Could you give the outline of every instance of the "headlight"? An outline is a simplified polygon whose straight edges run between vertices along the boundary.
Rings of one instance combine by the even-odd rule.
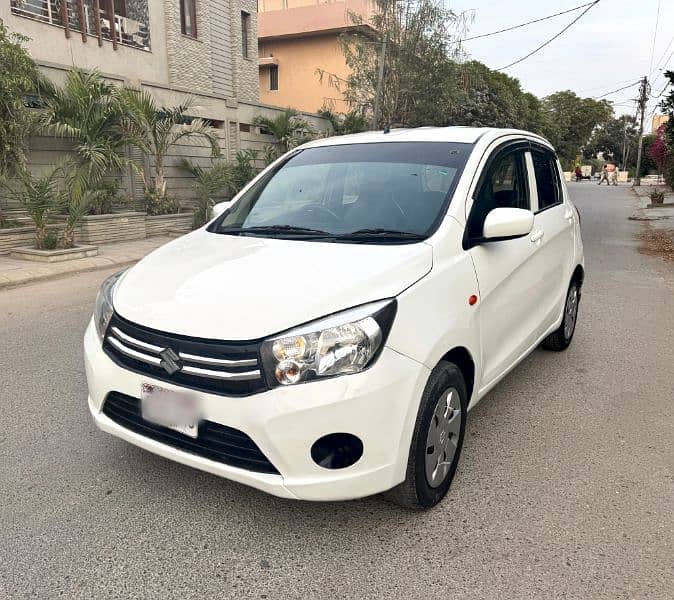
[[[94,320],[99,338],[102,341],[113,313],[112,295],[117,282],[127,270],[123,270],[107,278],[102,284],[96,298],[94,316]]]
[[[272,385],[289,385],[318,378],[355,373],[361,371],[371,364],[380,351],[392,325],[396,310],[396,300],[383,300],[344,311],[299,327],[264,342],[261,348],[262,361],[268,383]]]

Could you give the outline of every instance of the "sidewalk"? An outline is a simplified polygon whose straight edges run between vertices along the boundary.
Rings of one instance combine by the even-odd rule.
[[[110,268],[117,266],[121,268],[136,262],[156,248],[175,238],[173,237],[159,236],[140,240],[102,245],[98,246],[98,255],[93,257],[55,263],[43,263],[13,259],[6,255],[0,255],[0,290],[37,281],[55,278],[81,272]]]

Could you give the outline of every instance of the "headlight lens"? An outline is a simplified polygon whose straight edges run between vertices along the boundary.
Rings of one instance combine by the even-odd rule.
[[[262,360],[269,385],[290,385],[318,378],[355,373],[364,370],[379,353],[392,324],[396,309],[396,300],[385,300],[365,305],[330,316],[289,331],[282,335],[264,342],[261,349]]]
[[[97,295],[95,304],[94,319],[95,324],[99,339],[102,341],[113,313],[113,308],[112,297],[115,286],[117,282],[127,270],[123,270],[107,278],[102,284]]]

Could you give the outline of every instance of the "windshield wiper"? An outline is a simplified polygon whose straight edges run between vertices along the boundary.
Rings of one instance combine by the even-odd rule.
[[[394,240],[402,240],[419,241],[425,239],[425,236],[417,233],[383,228],[366,228],[337,235],[335,239],[344,240],[377,239]]]
[[[300,227],[289,225],[272,225],[268,226],[238,227],[222,227],[217,230],[218,233],[227,234],[243,234],[247,233],[256,234],[276,233],[283,234],[295,234],[325,237],[333,237],[333,234],[322,230]]]

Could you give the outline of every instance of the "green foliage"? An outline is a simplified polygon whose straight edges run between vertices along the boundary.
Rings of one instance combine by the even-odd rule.
[[[52,250],[57,248],[59,242],[58,233],[54,230],[48,230],[45,234],[43,241],[43,248],[46,250]]]
[[[88,214],[97,215],[108,214],[112,212],[115,205],[119,200],[119,181],[115,179],[101,181],[96,188],[97,193],[89,206]]]
[[[638,127],[635,117],[623,115],[617,118],[610,117],[596,126],[589,140],[583,149],[583,155],[586,159],[595,158],[601,151],[606,158],[612,157],[616,160],[625,168],[635,167],[636,161],[636,152],[638,140]],[[624,151],[626,158],[625,165],[622,165]]]
[[[564,90],[553,94],[543,99],[544,120],[543,127],[545,135],[555,148],[560,157],[567,159],[571,159],[578,155],[590,138],[595,127],[612,117],[613,109],[609,102],[603,100],[599,101],[589,98],[581,98],[572,91]]]
[[[196,187],[197,205],[194,211],[192,227],[195,228],[201,227],[210,221],[213,215],[212,210],[216,198],[230,189],[231,183],[232,168],[230,164],[225,162],[215,163],[209,168],[204,168],[198,165],[193,164],[187,160],[183,159],[181,166],[192,174],[196,180]]]
[[[180,204],[178,200],[166,193],[165,188],[163,193],[157,189],[145,189],[143,198],[145,209],[148,215],[153,216],[178,213],[180,209]]]
[[[664,138],[668,153],[668,159],[663,171],[665,180],[669,186],[674,188],[674,71],[665,71],[665,77],[670,81],[669,94],[660,102],[660,107],[669,118],[664,130]]]
[[[75,158],[67,167],[72,171],[70,177],[70,192],[73,197],[80,197],[87,189],[97,188],[104,176],[119,171],[126,163],[123,153],[126,143],[126,139],[120,127],[123,111],[118,88],[105,81],[97,71],[87,73],[79,69],[73,69],[68,74],[63,88],[56,87],[52,96],[47,101],[41,120],[43,127],[54,135],[71,139],[74,143]]]
[[[663,191],[652,188],[649,194],[650,199],[652,204],[663,204],[665,195]]]
[[[45,79],[38,70],[36,65],[22,45],[29,39],[9,31],[0,18],[0,180],[12,175],[24,168],[27,145],[27,137],[36,125],[35,115],[25,106],[26,96],[30,94],[40,94],[45,86]]]
[[[144,183],[146,204],[149,210],[158,211],[147,214],[166,214],[176,207],[176,200],[168,197],[165,176],[165,158],[171,147],[183,139],[197,137],[205,139],[210,146],[212,156],[218,156],[220,152],[219,141],[214,129],[207,125],[205,121],[199,118],[191,119],[187,113],[194,105],[193,100],[189,99],[179,106],[167,108],[157,105],[152,95],[145,91],[125,89],[119,93],[124,112],[122,123],[122,129],[130,142],[153,160],[153,168],[148,173],[143,165],[136,165]]]
[[[253,125],[264,129],[275,138],[282,154],[293,148],[312,139],[314,132],[307,120],[301,117],[296,109],[287,108],[273,118],[258,116],[253,120]]]
[[[649,174],[658,172],[658,168],[651,155],[650,149],[656,140],[656,134],[648,134],[643,137],[642,146],[642,158],[639,176],[642,177]]]
[[[61,202],[61,193],[59,187],[59,179],[61,175],[61,168],[57,167],[40,176],[34,175],[25,169],[21,169],[17,174],[17,180],[18,186],[6,187],[11,195],[23,206],[36,228],[36,248],[42,249],[46,232],[47,223],[51,215],[58,210]]]
[[[327,108],[324,108],[318,111],[318,114],[329,120],[332,126],[334,135],[343,135],[368,131],[368,123],[366,117],[361,113],[354,111],[338,114]]]
[[[21,226],[20,222],[18,220],[12,219],[7,218],[7,217],[2,209],[0,209],[0,229],[6,229],[13,228]]]

